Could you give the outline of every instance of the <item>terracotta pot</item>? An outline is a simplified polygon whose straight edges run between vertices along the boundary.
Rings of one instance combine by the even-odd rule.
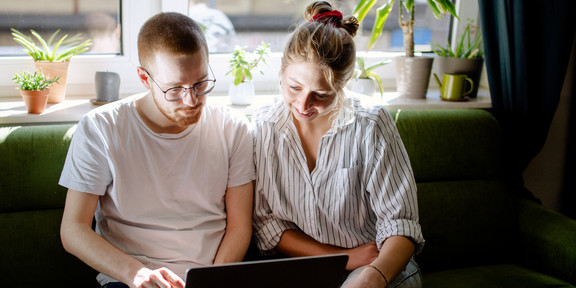
[[[473,59],[457,58],[437,56],[435,63],[439,77],[443,77],[443,74],[463,74],[468,76],[474,83],[472,92],[467,97],[473,98],[477,98],[478,87],[480,86],[480,82],[481,74],[483,66],[483,59]]]
[[[35,61],[35,66],[37,69],[41,69],[43,73],[51,78],[60,76],[58,83],[52,84],[50,88],[50,94],[48,99],[48,103],[59,103],[64,101],[66,92],[66,84],[69,62],[70,61],[59,62]]]
[[[398,94],[400,97],[414,99],[425,99],[430,78],[432,66],[434,58],[428,57],[406,57],[397,57],[393,58],[396,65],[396,81]]]
[[[27,109],[28,113],[35,114],[39,114],[43,113],[46,107],[48,98],[51,89],[45,89],[43,90],[20,90],[22,97]]]
[[[234,85],[233,83],[230,83],[229,88],[229,94],[232,105],[237,105],[244,106],[251,105],[253,98],[255,94],[255,87],[253,82],[243,82],[238,85]]]

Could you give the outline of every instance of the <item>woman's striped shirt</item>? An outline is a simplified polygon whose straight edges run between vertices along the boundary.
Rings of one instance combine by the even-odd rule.
[[[394,122],[389,113],[381,106],[365,107],[356,99],[348,98],[345,120],[337,122],[322,138],[319,145],[316,167],[310,172],[291,113],[281,100],[272,105],[261,108],[253,117],[255,144],[254,156],[257,174],[254,219],[254,228],[258,246],[264,252],[272,253],[272,249],[277,245],[283,232],[289,229],[298,229],[320,242],[346,248],[352,248],[375,240],[380,248],[386,238],[395,235],[405,236],[413,240],[419,252],[424,242],[418,219],[416,187],[409,159]]]

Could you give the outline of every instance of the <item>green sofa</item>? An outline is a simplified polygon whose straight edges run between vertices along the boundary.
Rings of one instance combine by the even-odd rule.
[[[411,110],[391,111],[410,157],[418,185],[420,217],[426,243],[423,252],[416,257],[423,271],[424,287],[576,287],[576,222],[532,201],[511,196],[501,177],[501,154],[499,128],[494,118],[484,110],[462,110]],[[57,184],[69,144],[75,128],[74,123],[63,124],[23,126],[15,125],[0,127],[0,228],[0,283],[22,287],[97,287],[95,279],[96,272],[63,250],[59,236],[59,228],[66,190]]]

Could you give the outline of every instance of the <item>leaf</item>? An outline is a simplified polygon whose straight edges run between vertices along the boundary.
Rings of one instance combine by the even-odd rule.
[[[91,39],[89,39],[79,45],[69,48],[63,51],[59,54],[55,56],[53,61],[65,61],[69,60],[72,56],[82,53],[88,50],[92,43]],[[59,45],[58,43],[56,47],[60,46]]]
[[[391,1],[383,5],[377,9],[377,12],[375,22],[372,31],[371,37],[370,37],[368,45],[367,50],[369,50],[373,47],[377,40],[380,36],[385,23],[393,5],[394,1],[395,0],[391,0]]]
[[[430,9],[434,15],[436,19],[441,19],[443,15],[442,16],[442,11],[440,11],[438,7],[434,1],[432,0],[427,0]]]
[[[366,68],[366,70],[370,71],[381,66],[383,66],[388,64],[391,62],[388,60],[383,60],[385,61],[381,61],[373,64]]]
[[[381,79],[378,74],[373,72],[369,72],[368,74],[370,78],[371,78],[376,81],[379,87],[381,97],[383,97],[383,94],[384,90],[383,85]]]
[[[241,69],[237,69],[233,71],[234,81],[234,85],[238,85],[242,82],[243,78],[242,70]]]
[[[352,13],[353,16],[357,18],[359,22],[363,22],[362,21],[377,1],[378,0],[360,0],[357,5],[354,9]]]
[[[457,14],[455,6],[450,0],[437,0],[435,1],[439,2],[442,7],[444,11],[446,11],[460,21],[460,19]]]
[[[413,10],[414,8],[414,0],[406,0],[408,1],[404,1],[404,6],[407,12],[409,12]]]
[[[245,77],[245,81],[251,81],[252,79],[252,74],[250,70],[251,69],[245,68],[244,71]]]
[[[479,32],[476,37],[476,38],[472,44],[471,40],[471,23],[468,23],[461,35],[453,50],[450,45],[448,42],[445,48],[437,44],[432,44],[438,48],[433,50],[437,55],[445,57],[463,58],[467,58],[471,59],[476,58],[481,58],[483,54],[480,49],[481,41],[481,36]]]
[[[50,57],[50,54],[47,53],[50,51],[48,44],[46,42],[35,30],[31,30],[32,35],[36,37],[44,49],[45,58],[46,57]],[[52,61],[49,59],[44,59],[50,61]]]

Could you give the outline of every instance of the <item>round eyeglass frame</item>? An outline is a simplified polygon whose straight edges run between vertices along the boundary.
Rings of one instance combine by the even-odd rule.
[[[214,74],[210,65],[208,65],[213,78],[214,79],[208,79],[194,83],[193,85],[187,88],[185,87],[179,86],[168,88],[167,90],[163,90],[160,86],[154,79],[150,73],[143,67],[141,67],[148,75],[152,81],[164,94],[164,99],[170,102],[175,102],[180,100],[188,94],[189,90],[197,96],[202,96],[206,95],[212,91],[215,86],[216,80]],[[179,98],[168,98],[167,95],[168,92],[175,89],[184,89]],[[203,84],[208,82],[212,82],[212,86],[208,89],[204,91],[199,93],[196,91],[196,87]]]

